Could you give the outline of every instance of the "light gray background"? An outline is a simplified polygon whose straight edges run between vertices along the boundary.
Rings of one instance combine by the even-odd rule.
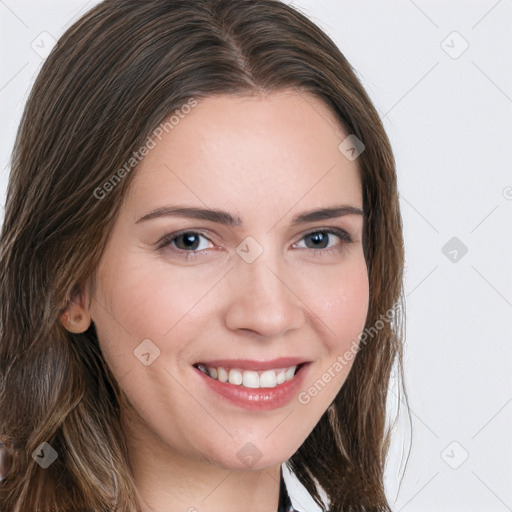
[[[512,308],[511,235],[512,201],[511,143],[512,125],[512,0],[449,1],[405,0],[386,1],[300,0],[291,1],[330,34],[356,70],[375,103],[391,139],[397,159],[406,244],[407,339],[406,352],[406,384],[411,403],[412,425],[412,450],[400,488],[398,475],[403,451],[407,452],[411,434],[405,415],[399,422],[386,475],[387,491],[395,511],[415,512],[426,511],[512,511],[512,443],[510,435],[512,420],[512,397],[510,325]],[[9,168],[9,156],[24,102],[48,48],[80,15],[98,2],[81,0],[28,1],[0,0],[1,31],[0,123],[0,198],[3,205]],[[301,511],[317,510],[299,487],[292,486],[292,500]]]

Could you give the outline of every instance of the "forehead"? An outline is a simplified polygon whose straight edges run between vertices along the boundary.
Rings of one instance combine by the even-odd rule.
[[[225,208],[229,206],[238,211],[259,207],[271,209],[275,213],[280,206],[289,210],[295,204],[304,203],[322,206],[329,201],[361,203],[361,187],[357,162],[348,160],[338,149],[339,144],[348,135],[329,107],[319,99],[309,94],[292,91],[280,91],[264,96],[248,96],[220,95],[202,99],[169,130],[164,132],[136,169],[126,202],[138,214],[143,214],[147,208],[172,203],[173,199],[196,205]]]

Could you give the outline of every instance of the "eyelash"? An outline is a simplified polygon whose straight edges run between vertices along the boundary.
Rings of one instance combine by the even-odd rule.
[[[349,233],[341,229],[328,228],[330,229],[317,229],[305,234],[300,240],[305,238],[314,234],[320,233],[338,236],[341,241],[341,245],[347,245],[352,243],[353,241]],[[199,231],[188,230],[184,230],[179,232],[170,234],[162,238],[158,245],[157,249],[162,250],[170,247],[175,240],[181,236],[186,234],[199,235],[211,242],[205,234]],[[188,260],[196,258],[202,254],[202,251],[192,250],[188,251],[171,247],[170,250],[176,253],[179,257],[183,257]],[[304,248],[302,249],[308,249],[314,253],[319,255],[332,254],[340,250],[339,246],[324,249]]]

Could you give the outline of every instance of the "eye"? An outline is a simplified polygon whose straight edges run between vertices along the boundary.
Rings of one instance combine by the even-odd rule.
[[[166,236],[159,242],[158,249],[168,248],[178,254],[188,258],[195,256],[197,252],[213,247],[213,245],[208,246],[208,242],[211,243],[205,235],[201,233],[193,231],[183,231],[178,233],[174,233]]]
[[[331,229],[323,229],[314,231],[307,234],[301,239],[306,241],[306,248],[321,252],[333,252],[333,249],[339,251],[343,245],[351,243],[352,239],[346,231],[341,229]],[[331,246],[330,245],[337,237],[342,242]]]
[[[202,255],[202,251],[213,248],[213,243],[202,233],[194,231],[181,231],[181,232],[169,234],[162,238],[158,245],[158,249],[163,250],[169,250],[179,256],[189,259]],[[300,243],[293,245],[300,249],[310,249],[315,253],[326,253],[339,252],[344,245],[352,243],[351,237],[345,230],[329,228],[330,229],[318,229],[303,236],[301,239],[305,241],[305,246]],[[335,243],[337,238],[339,243]]]

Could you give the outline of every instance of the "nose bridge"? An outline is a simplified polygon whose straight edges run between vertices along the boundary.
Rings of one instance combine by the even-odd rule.
[[[241,265],[242,269],[240,271],[245,274],[244,279],[254,301],[279,304],[290,299],[289,295],[290,291],[286,285],[286,278],[283,263],[279,261],[277,257],[270,256],[268,250],[266,255],[262,254],[257,260],[250,264]]]
[[[300,302],[288,284],[290,272],[285,271],[288,267],[278,249],[274,249],[268,244],[253,261],[244,257],[243,253],[236,261],[234,270],[231,274],[234,281],[230,305],[227,316],[228,326],[232,329],[245,329],[254,331],[266,336],[276,336],[283,335],[286,331],[298,328],[303,320]],[[249,248],[254,251],[254,246]]]

